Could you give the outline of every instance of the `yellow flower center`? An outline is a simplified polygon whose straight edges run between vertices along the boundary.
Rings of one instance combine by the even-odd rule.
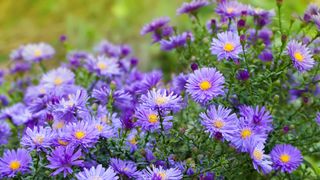
[[[129,142],[130,144],[135,145],[137,144],[136,138],[135,137],[129,140]]]
[[[68,144],[69,143],[60,139],[58,139],[58,142],[60,145],[67,146]]]
[[[155,101],[157,105],[161,105],[167,102],[167,99],[164,97],[158,97],[158,99],[157,97]]]
[[[199,86],[201,90],[205,91],[206,90],[210,89],[212,86],[210,82],[208,81],[202,81]]]
[[[40,49],[36,49],[34,52],[34,56],[36,57],[40,57],[42,55],[42,51]]]
[[[226,11],[228,12],[226,13],[230,13],[229,14],[233,12],[234,12],[234,8],[230,7],[228,7]]]
[[[11,170],[15,170],[19,169],[21,165],[19,161],[15,160],[13,161],[11,161],[9,166]]]
[[[158,175],[162,178],[160,179],[165,180],[166,178],[166,173],[164,172],[159,172]]]
[[[103,130],[103,126],[99,124],[95,126],[97,127],[95,128],[97,128],[99,132],[102,132]]]
[[[256,149],[255,149],[253,153],[254,158],[257,160],[261,160],[262,159],[262,155],[263,155],[261,151]]]
[[[243,129],[241,133],[241,138],[244,139],[245,139],[251,136],[252,133],[250,129]]]
[[[46,92],[47,91],[43,88],[42,88],[38,91],[42,94],[45,94]]]
[[[290,156],[287,154],[282,154],[280,157],[280,161],[284,163],[286,163],[290,161]]]
[[[226,43],[224,46],[224,50],[228,52],[229,52],[233,51],[235,47],[234,46],[232,43]]]
[[[214,126],[215,127],[219,129],[223,127],[224,126],[224,122],[220,119],[216,119],[218,120],[215,120],[213,124]]]
[[[77,131],[76,133],[75,131],[75,137],[80,140],[81,138],[82,140],[85,136],[85,132],[81,131]]]
[[[102,62],[98,62],[97,65],[98,69],[102,70],[100,71],[107,69],[107,65],[106,64]]]
[[[158,118],[156,114],[150,114],[148,117],[148,121],[151,123],[156,123],[158,120]]]
[[[56,77],[54,80],[54,84],[57,86],[61,85],[63,83],[63,79],[60,77]]]
[[[36,136],[33,141],[34,141],[34,143],[42,144],[43,143],[44,137],[41,135],[36,135]]]
[[[299,52],[295,52],[294,55],[294,57],[297,61],[302,62],[304,59],[303,55]]]

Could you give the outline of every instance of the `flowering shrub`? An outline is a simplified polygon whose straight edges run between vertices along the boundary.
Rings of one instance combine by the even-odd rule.
[[[11,65],[9,69],[0,73],[0,82],[7,85],[9,81],[11,89],[1,96],[0,132],[1,153],[0,178],[35,179],[45,179],[49,177],[56,179],[150,179],[154,180],[197,179],[231,179],[280,178],[317,179],[320,175],[320,171],[316,164],[320,154],[320,118],[319,81],[320,9],[315,5],[310,5],[303,16],[288,20],[282,18],[282,0],[276,1],[276,10],[263,10],[234,1],[223,0],[213,4],[206,0],[195,0],[184,4],[176,10],[178,15],[189,15],[192,30],[182,31],[170,24],[170,17],[161,17],[144,26],[141,31],[141,35],[151,34],[153,45],[158,46],[164,51],[174,51],[179,64],[170,81],[164,80],[162,71],[140,72],[137,67],[138,59],[133,56],[130,47],[126,45],[116,45],[104,40],[97,45],[92,53],[69,49],[65,36],[61,37],[61,41],[68,51],[66,59],[60,66],[50,70],[43,64],[54,57],[55,51],[53,47],[45,43],[23,45],[10,53]],[[210,9],[215,6],[214,19],[209,19],[205,25],[200,17],[202,9]]]

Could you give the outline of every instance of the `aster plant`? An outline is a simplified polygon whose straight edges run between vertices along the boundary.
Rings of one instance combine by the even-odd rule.
[[[125,44],[115,44],[107,40],[102,40],[93,47],[93,51],[83,51],[70,44],[66,34],[60,37],[60,46],[65,48],[65,59],[55,57],[56,48],[60,50],[59,44],[35,43],[20,45],[9,54],[10,63],[7,69],[0,70],[0,179],[139,179],[162,180],[195,179],[319,179],[320,126],[320,32],[320,8],[314,4],[309,5],[304,13],[289,20],[283,17],[284,8],[282,0],[274,0],[274,9],[263,9],[234,0],[222,0],[214,2],[207,0],[192,0],[181,4],[177,9],[177,16],[184,16],[190,20],[190,25],[182,29],[167,16],[155,18],[145,25],[141,25],[140,35],[151,35],[150,45],[160,50],[164,69],[159,68],[146,72],[140,70],[137,66],[139,59],[135,57],[130,46]],[[48,66],[52,58],[56,65]]]

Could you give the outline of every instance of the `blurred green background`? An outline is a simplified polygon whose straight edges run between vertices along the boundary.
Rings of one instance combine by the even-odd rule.
[[[38,42],[42,41],[50,43],[56,48],[59,46],[59,36],[63,34],[68,35],[68,41],[75,49],[90,49],[97,42],[102,39],[107,39],[115,43],[127,43],[131,45],[136,55],[144,62],[152,62],[158,57],[159,49],[156,45],[150,46],[151,41],[150,37],[141,37],[139,34],[141,27],[146,23],[159,16],[168,16],[172,18],[172,24],[187,28],[189,23],[187,15],[177,17],[175,11],[185,0],[93,0],[95,1],[84,0],[0,0],[0,66],[5,66],[8,62],[8,56],[11,50],[17,47],[21,44],[32,42]],[[284,0],[285,16],[289,16],[294,13],[301,14],[311,0]],[[275,0],[240,0],[240,2],[248,3],[254,6],[269,9],[275,8]],[[209,11],[205,11],[202,19],[207,19],[214,15]],[[312,1],[320,5],[320,0]]]

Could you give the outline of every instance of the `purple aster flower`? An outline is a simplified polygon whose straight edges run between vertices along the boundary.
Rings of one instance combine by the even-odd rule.
[[[52,173],[53,176],[57,175],[62,172],[63,172],[64,176],[64,179],[67,175],[68,174],[72,174],[73,170],[72,171],[72,166],[82,166],[83,162],[83,160],[80,160],[81,156],[82,156],[81,149],[80,149],[75,152],[75,151],[74,147],[70,146],[65,146],[67,147],[61,146],[57,147],[56,147],[50,155],[47,155],[47,158],[50,164],[45,167],[56,170]]]
[[[191,32],[184,32],[184,33],[174,36],[172,36],[167,40],[164,39],[160,41],[161,50],[166,51],[170,51],[179,47],[182,47],[186,45],[188,41],[188,40],[193,41],[193,36]]]
[[[1,177],[7,177],[11,178],[16,176],[17,173],[25,174],[30,172],[31,162],[32,164],[32,159],[28,151],[24,149],[19,149],[15,150],[6,150],[3,155],[3,156],[0,160],[0,173]]]
[[[267,133],[271,131],[273,129],[272,124],[272,117],[270,113],[265,107],[261,107],[257,106],[256,107],[244,106],[240,106],[240,115],[244,117],[248,122],[250,125],[263,133],[263,132]]]
[[[86,103],[88,98],[85,90],[79,90],[74,94],[70,94],[66,97],[61,99],[56,103],[53,103],[55,104],[48,106],[50,111],[56,119],[60,119],[65,120],[70,122],[75,121],[79,118],[84,119],[89,118],[87,117],[91,115],[86,107]]]
[[[273,166],[275,170],[279,170],[282,172],[286,172],[290,173],[297,169],[301,164],[303,159],[300,150],[293,146],[289,144],[277,144],[272,150],[270,154],[271,155],[271,159],[273,163]]]
[[[94,167],[94,166],[89,169],[85,168],[84,169],[83,171],[78,173],[75,175],[78,180],[117,180],[118,178],[116,174],[112,168],[110,167],[107,169],[106,169],[100,164],[96,166],[98,167]]]
[[[152,91],[148,91],[148,93],[141,96],[141,99],[142,105],[153,110],[167,111],[165,110],[171,111],[171,110],[176,112],[180,110],[182,107],[182,99],[180,95],[175,94],[172,92],[168,92],[167,90],[163,89],[157,89],[159,90],[153,89]]]
[[[101,55],[105,55],[109,57],[118,57],[118,59],[121,55],[121,48],[118,46],[113,44],[106,40],[103,40],[97,44],[94,48],[94,51],[99,53]]]
[[[157,88],[161,82],[163,75],[162,71],[158,70],[154,70],[154,71],[145,74],[143,79],[140,85],[140,89],[142,93],[143,93],[154,88]]]
[[[45,150],[46,148],[50,148],[51,144],[52,144],[52,140],[54,137],[55,136],[51,129],[52,128],[39,126],[40,127],[35,126],[33,129],[27,128],[27,129],[21,140],[21,145],[25,147],[29,150],[31,151],[34,150],[40,151],[41,150]]]
[[[312,17],[317,15],[320,14],[320,7],[319,9],[318,5],[314,4],[309,4],[309,5],[306,10],[304,14],[303,19],[304,21],[309,22],[312,20]]]
[[[95,126],[91,123],[83,121],[81,121],[74,123],[70,123],[66,126],[65,131],[66,132],[65,137],[68,141],[72,143],[72,145],[76,146],[80,145],[85,148],[90,147],[92,147],[98,140],[99,136],[99,132]]]
[[[239,54],[243,51],[242,50],[240,42],[240,38],[237,33],[229,31],[225,32],[224,32],[217,34],[217,39],[215,38],[212,39],[211,47],[210,49],[212,54],[217,56],[217,57],[219,61],[224,59],[229,60],[227,59],[231,59],[235,60],[239,58]]]
[[[69,84],[74,84],[74,78],[75,76],[73,72],[66,68],[60,67],[60,68],[52,70],[42,76],[40,83],[46,86],[52,87],[56,87]]]
[[[120,119],[117,115],[116,113],[112,113],[108,112],[105,106],[99,105],[101,106],[98,106],[97,114],[96,118],[101,121],[101,122],[106,124],[114,128],[114,130],[117,134],[118,130],[118,129],[122,128],[122,124]]]
[[[249,79],[250,75],[248,71],[246,70],[239,70],[236,77],[237,77],[238,81],[239,80],[245,81]]]
[[[187,82],[187,81],[189,77],[190,76],[182,73],[179,74],[179,75],[173,78],[172,83],[172,88],[171,88],[173,92],[177,93],[175,94],[179,94],[183,91],[187,89],[185,87]]]
[[[320,127],[320,112],[318,112],[315,120],[316,120],[317,123]]]
[[[101,105],[106,105],[109,99],[110,93],[111,93],[111,89],[107,86],[105,85],[103,85],[99,88],[97,88],[93,89],[92,93],[92,97],[98,101]]]
[[[267,49],[263,51],[262,51],[258,57],[260,57],[258,58],[264,62],[269,62],[273,60],[273,55],[271,51]]]
[[[128,136],[127,135],[127,140],[126,144],[129,146],[130,152],[130,153],[134,153],[138,148],[138,140],[137,142],[138,137],[138,133],[136,129],[132,129]]]
[[[15,61],[11,64],[10,68],[10,72],[11,74],[18,73],[23,73],[29,71],[31,68],[31,63],[26,61],[22,61],[18,60],[19,61]]]
[[[130,161],[125,161],[120,159],[112,158],[110,160],[110,165],[115,171],[121,175],[123,175],[129,178],[136,178],[140,176],[140,174],[138,170],[137,171],[137,166],[134,162]]]
[[[18,126],[26,123],[27,122],[32,120],[33,119],[33,115],[32,114],[29,110],[25,105],[21,103],[18,103],[10,107],[8,107],[6,108],[1,111],[1,115],[2,117],[11,119],[15,125],[19,125]]]
[[[101,55],[96,57],[92,56],[89,56],[87,59],[87,67],[90,72],[98,73],[96,74],[105,76],[108,75],[108,76],[112,75],[116,75],[120,74],[120,71],[119,66],[117,62],[117,59],[113,58],[109,58],[105,56],[102,55],[101,57]]]
[[[264,151],[264,145],[261,143],[256,144],[253,140],[252,142],[249,142],[249,147],[250,145],[249,151],[251,158],[253,162],[254,170],[255,168],[258,172],[262,172],[263,174],[267,174],[271,172],[272,170],[272,164],[270,156],[265,154]]]
[[[143,131],[149,131],[153,132],[161,130],[160,119],[158,112],[154,110],[148,109],[142,106],[143,107],[139,106],[135,112],[135,116],[137,119],[136,126],[140,126],[141,127]],[[173,119],[173,117],[171,116],[162,116],[162,125],[165,131],[170,129],[172,126],[172,122],[169,121]]]
[[[183,178],[183,174],[179,169],[175,168],[165,169],[161,166],[158,167],[158,168],[152,165],[151,167],[147,167],[143,172],[142,178],[146,180],[180,180]]]
[[[313,68],[315,62],[309,49],[307,46],[294,40],[292,40],[288,43],[287,48],[287,52],[288,54],[291,58],[294,66],[298,71],[303,72],[307,71]]]
[[[223,75],[218,71],[214,68],[208,68],[204,67],[193,72],[195,73],[190,74],[186,85],[186,92],[188,92],[195,101],[201,104],[204,104],[216,97],[224,94],[223,90],[224,86],[223,85],[225,81]]]
[[[259,8],[257,8],[249,7],[248,10],[249,15],[254,16],[254,21],[256,25],[260,27],[260,28],[269,24],[272,22],[272,18],[276,15],[275,14],[274,10],[266,10]]]
[[[223,18],[233,18],[237,17],[241,15],[241,12],[244,6],[236,1],[224,1],[220,3],[219,3],[216,9],[216,13],[222,17]]]
[[[151,22],[150,23],[145,25],[141,30],[140,34],[143,35],[147,34],[148,33],[153,33],[153,37],[155,43],[156,42],[160,41],[164,37],[172,35],[173,31],[172,27],[171,27],[167,25],[170,21],[170,18],[168,17],[162,17],[155,19]]]
[[[226,139],[228,140],[232,137],[230,137],[236,129],[237,127],[238,120],[237,116],[233,113],[231,113],[231,110],[223,107],[219,105],[218,107],[212,106],[209,107],[206,113],[202,113],[200,114],[201,120],[201,124],[205,127],[205,131],[209,133],[211,137],[221,137],[223,141],[224,140]]]
[[[0,145],[4,145],[8,143],[8,139],[10,138],[11,134],[11,129],[9,125],[6,121],[0,120]]]
[[[48,59],[52,58],[55,53],[55,50],[49,44],[43,43],[40,43],[36,44],[29,44],[25,45],[22,52],[22,56],[24,60],[29,61],[37,62]]]
[[[74,68],[78,68],[79,67],[83,64],[85,59],[88,57],[88,53],[83,51],[72,51],[67,54],[67,58],[69,62],[70,67]]]
[[[7,96],[5,95],[0,94],[0,107],[4,107],[9,105],[9,100]],[[1,81],[0,84],[1,86]]]
[[[177,15],[186,14],[193,14],[199,9],[210,4],[209,3],[207,0],[194,0],[188,3],[184,2],[181,7],[180,6],[177,10]]]
[[[132,95],[125,91],[126,90],[120,89],[115,91],[114,91],[113,95],[114,101],[114,106],[115,106],[119,109],[123,109],[121,110],[128,109],[133,109],[133,99]]]
[[[114,137],[114,132],[112,126],[110,126],[107,124],[99,120],[92,120],[91,122],[99,133],[100,136],[106,138]]]
[[[233,146],[237,149],[242,152],[248,152],[250,147],[250,143],[248,142],[259,143],[263,143],[266,141],[267,137],[266,135],[261,133],[258,131],[253,127],[247,124],[248,120],[243,117],[240,117],[237,129],[233,133],[230,140],[232,145]]]
[[[63,126],[59,128],[56,128],[55,131],[55,136],[52,140],[52,145],[55,147],[60,146],[64,146],[64,147],[69,145],[70,143],[66,137],[66,133],[68,132],[65,132],[63,128],[64,124],[65,123],[60,124]]]

